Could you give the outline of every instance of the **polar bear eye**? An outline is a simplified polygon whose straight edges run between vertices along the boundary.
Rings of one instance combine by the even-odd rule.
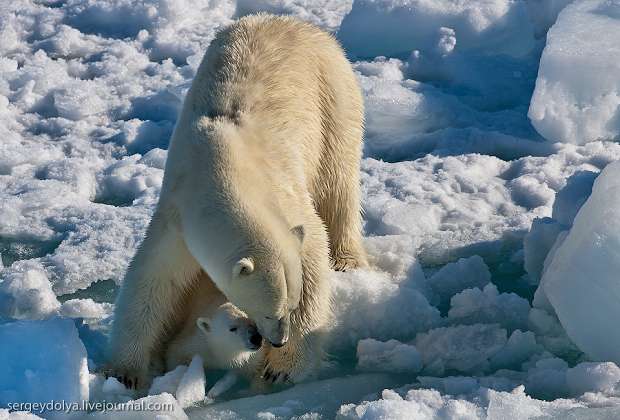
[[[237,327],[233,327],[229,329],[230,332],[234,332],[237,331],[238,328]]]

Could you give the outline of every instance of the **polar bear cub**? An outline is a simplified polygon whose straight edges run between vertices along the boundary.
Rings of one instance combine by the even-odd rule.
[[[226,300],[225,296],[206,284],[201,284],[195,291],[193,301],[189,311],[189,315],[181,331],[169,342],[165,355],[166,369],[170,371],[182,364],[189,364],[195,354],[201,356],[205,368],[228,370],[225,376],[215,383],[207,394],[208,399],[214,399],[232,387],[237,381],[240,376],[250,379],[256,371],[259,358],[258,353],[262,346],[263,338],[258,332],[256,324],[242,311]],[[211,290],[211,296],[205,296],[205,290]]]
[[[170,370],[181,364],[189,363],[194,355],[200,355],[204,361],[205,367],[212,369],[237,369],[245,367],[257,350],[261,347],[262,337],[258,332],[256,325],[245,313],[229,302],[225,302],[214,309],[206,307],[203,316],[189,320],[179,335],[170,342],[166,355],[166,368]]]

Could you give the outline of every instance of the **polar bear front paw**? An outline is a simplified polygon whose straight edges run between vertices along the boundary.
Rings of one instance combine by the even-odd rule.
[[[264,369],[261,378],[266,382],[272,384],[285,384],[287,383],[292,384],[289,373],[278,371],[274,369],[267,365]]]

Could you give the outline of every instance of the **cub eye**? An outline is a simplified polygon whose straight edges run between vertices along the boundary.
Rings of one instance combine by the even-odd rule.
[[[237,331],[238,328],[237,327],[233,327],[229,329],[230,332],[234,332]]]

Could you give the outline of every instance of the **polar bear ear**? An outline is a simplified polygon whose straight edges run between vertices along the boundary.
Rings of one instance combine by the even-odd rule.
[[[208,334],[209,333],[211,328],[210,327],[208,318],[201,317],[196,320],[197,327],[201,330],[206,334]]]
[[[301,243],[303,242],[305,235],[305,230],[303,225],[299,225],[292,228],[291,227],[291,232],[299,241]]]
[[[253,261],[249,258],[241,258],[235,265],[233,269],[234,278],[235,277],[239,277],[237,276],[251,274],[254,270],[254,265]]]

